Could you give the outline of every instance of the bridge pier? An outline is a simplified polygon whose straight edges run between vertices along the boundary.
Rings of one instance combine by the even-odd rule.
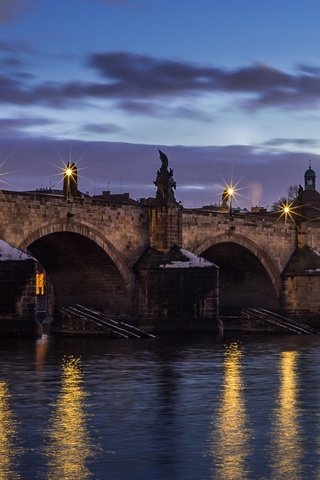
[[[0,278],[1,292],[0,315],[0,331],[2,335],[34,337],[38,337],[41,333],[41,326],[37,320],[36,315],[36,311],[37,301],[35,287],[37,267],[37,262],[31,257],[0,240]]]
[[[218,303],[218,266],[174,245],[168,252],[160,252],[152,248],[148,248],[135,267],[137,281],[134,298],[134,306],[140,327],[148,331],[165,332],[183,331],[188,332],[215,332],[220,331],[222,325],[219,319]]]
[[[219,319],[218,278],[218,267],[211,262],[205,260],[182,248],[182,207],[175,200],[173,190],[175,186],[172,169],[168,169],[168,158],[160,151],[161,167],[157,173],[157,177],[154,183],[157,187],[156,199],[149,211],[149,246],[135,265],[136,285],[134,292],[134,310],[141,327],[148,330],[160,332],[185,331],[217,332],[221,330],[221,323]]]
[[[291,257],[282,274],[281,303],[281,311],[287,315],[295,318],[303,322],[307,322],[319,328],[320,313],[320,256],[318,251],[305,244],[300,244]]]

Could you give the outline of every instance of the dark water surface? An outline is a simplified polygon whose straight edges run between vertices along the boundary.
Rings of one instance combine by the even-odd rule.
[[[218,339],[213,337],[163,338],[155,340],[132,340],[44,338],[35,342],[4,339],[0,341],[0,480],[20,479],[99,480],[169,480],[320,479],[320,336],[252,336]]]

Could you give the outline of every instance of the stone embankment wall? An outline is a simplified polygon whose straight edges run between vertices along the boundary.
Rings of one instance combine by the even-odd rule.
[[[0,261],[0,281],[1,291],[0,314],[0,329],[2,334],[30,336],[38,336],[40,332],[40,327],[37,323],[36,318],[36,309],[37,301],[35,291],[36,262],[32,259],[23,261]]]

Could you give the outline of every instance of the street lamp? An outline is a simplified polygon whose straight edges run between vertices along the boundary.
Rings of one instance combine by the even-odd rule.
[[[76,169],[75,164],[69,164],[69,162],[68,162],[63,171],[64,183],[63,188],[64,194],[68,199],[71,195],[71,182],[75,183],[77,174],[76,173]]]
[[[229,207],[229,212],[230,220],[232,217],[232,199],[235,193],[235,190],[233,186],[229,186],[227,189],[227,193],[230,200]]]
[[[282,203],[280,207],[280,218],[284,216],[285,224],[288,218],[288,217],[294,222],[292,223],[296,223],[293,217],[294,212],[294,208],[292,208],[292,203],[288,203],[288,200],[286,203]]]

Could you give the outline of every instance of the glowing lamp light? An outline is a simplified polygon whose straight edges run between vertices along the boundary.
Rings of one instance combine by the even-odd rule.
[[[73,173],[71,168],[66,168],[65,173],[65,175],[69,177],[72,176]]]
[[[232,197],[234,195],[235,191],[233,187],[228,187],[227,192],[230,197]]]
[[[295,211],[298,207],[293,206],[293,202],[290,203],[286,202],[281,204],[279,211],[280,217],[279,215],[279,219],[282,217],[284,217],[285,222],[286,222],[288,218],[295,223],[294,215],[295,216],[300,216],[297,211]]]
[[[283,209],[283,210],[285,214],[289,214],[291,209],[290,208],[289,206],[285,206]]]

